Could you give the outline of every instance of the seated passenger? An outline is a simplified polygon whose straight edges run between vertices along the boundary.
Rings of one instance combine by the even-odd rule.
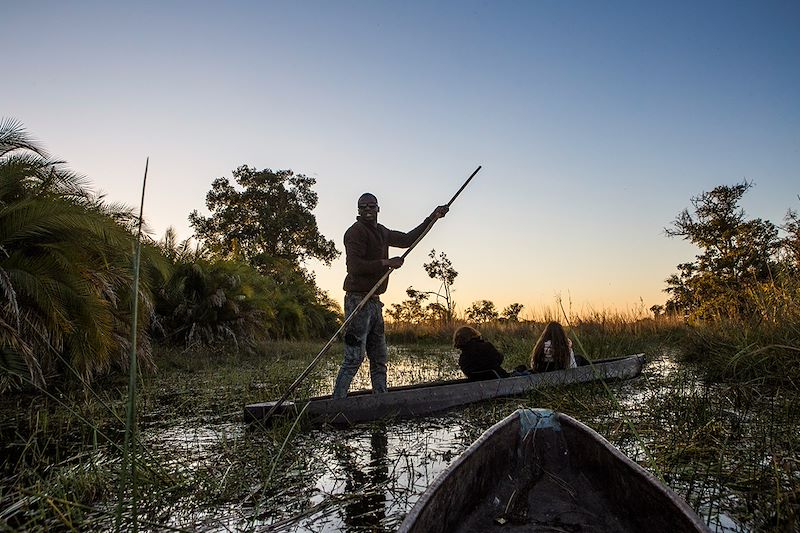
[[[575,355],[572,349],[572,342],[567,336],[562,326],[557,322],[551,320],[546,326],[536,343],[531,354],[531,368],[533,372],[545,372],[577,367]]]
[[[453,346],[461,351],[459,358],[459,366],[468,379],[472,381],[509,377],[508,372],[501,367],[504,357],[492,344],[482,339],[481,334],[473,328],[468,326],[463,326],[457,329],[453,338]]]

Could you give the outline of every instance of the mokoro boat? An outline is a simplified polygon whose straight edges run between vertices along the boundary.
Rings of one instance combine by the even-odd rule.
[[[356,391],[341,399],[333,399],[329,394],[295,402],[283,402],[272,416],[281,415],[296,416],[304,409],[311,422],[344,425],[392,417],[401,418],[419,416],[493,398],[510,397],[527,393],[538,388],[594,381],[599,379],[610,380],[628,379],[639,375],[645,360],[643,353],[624,357],[593,361],[590,365],[565,370],[480,381],[469,381],[465,379],[435,382],[390,388],[385,394],[374,394],[370,391]],[[276,402],[265,402],[245,406],[245,422],[266,422],[265,417]]]
[[[710,531],[687,503],[654,476],[620,452],[594,430],[566,415],[543,409],[519,409],[487,431],[434,480],[405,518],[399,529],[403,533],[472,532],[496,531],[511,532],[546,531],[637,532],[670,533]]]

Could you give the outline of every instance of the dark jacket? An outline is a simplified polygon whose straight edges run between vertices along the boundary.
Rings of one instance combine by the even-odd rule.
[[[373,226],[361,221],[361,217],[357,217],[357,221],[345,232],[344,238],[347,272],[343,287],[346,292],[357,292],[366,293],[373,287],[389,268],[381,264],[381,259],[388,259],[388,247],[409,248],[423,232],[431,220],[429,216],[419,226],[407,233],[388,229],[380,224]],[[381,294],[385,292],[388,285],[388,278],[376,290],[375,294]]]
[[[500,377],[509,377],[508,372],[501,367],[504,357],[491,343],[479,338],[475,338],[467,342],[461,349],[461,354],[459,358],[459,366],[466,376],[471,380],[494,379]]]

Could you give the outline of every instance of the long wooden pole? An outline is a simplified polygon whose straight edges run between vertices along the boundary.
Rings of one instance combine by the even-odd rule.
[[[374,294],[378,288],[388,277],[394,269],[390,267],[380,279],[362,299],[356,307],[345,320],[341,326],[307,367],[291,385],[278,401],[272,406],[263,419],[268,420],[276,410],[285,402],[288,397],[308,375],[320,360],[327,352],[340,334]],[[425,229],[420,235],[404,253],[401,257],[405,259],[407,255],[411,252],[430,230],[438,219],[434,217],[428,224]],[[462,185],[446,205],[449,208],[482,167],[478,166],[475,170]]]

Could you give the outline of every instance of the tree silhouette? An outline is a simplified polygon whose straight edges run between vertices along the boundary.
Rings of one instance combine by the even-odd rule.
[[[455,307],[455,303],[452,296],[452,286],[458,273],[453,267],[451,262],[443,251],[437,257],[436,250],[432,249],[428,255],[432,261],[423,265],[429,277],[440,282],[439,291],[419,291],[409,287],[406,292],[412,300],[425,300],[429,296],[435,296],[437,301],[429,304],[426,308],[428,317],[442,319],[449,323],[453,318]],[[439,300],[443,300],[443,305]]]
[[[519,321],[519,315],[524,307],[522,304],[517,303],[513,303],[508,306],[504,308],[501,314],[500,317],[509,321],[515,322]]]
[[[465,310],[465,315],[469,321],[479,323],[490,322],[498,319],[498,313],[493,302],[484,299],[472,303],[470,307]]]
[[[219,256],[243,260],[265,274],[287,268],[302,269],[302,262],[314,257],[327,265],[340,254],[333,242],[320,234],[313,211],[318,201],[317,194],[313,191],[314,179],[288,170],[273,171],[269,169],[258,171],[245,165],[233,171],[236,187],[225,177],[215,179],[206,197],[206,204],[212,215],[203,218],[196,210],[191,213],[189,219],[198,239]]]
[[[679,272],[668,277],[666,290],[670,295],[666,308],[671,312],[685,312],[701,318],[724,317],[753,313],[752,304],[746,293],[746,288],[769,279],[775,264],[774,255],[780,245],[777,229],[771,222],[757,218],[748,220],[739,204],[742,197],[752,186],[751,182],[744,182],[731,186],[719,186],[691,199],[693,214],[686,208],[674,220],[671,227],[664,230],[669,237],[680,237],[698,246],[701,251],[692,262],[678,264]]]

